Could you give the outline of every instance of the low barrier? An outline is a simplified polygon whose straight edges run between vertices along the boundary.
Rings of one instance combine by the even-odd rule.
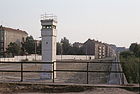
[[[11,62],[9,61],[14,62],[18,62],[23,60],[34,61],[38,61],[42,60],[42,56],[41,55],[33,54],[32,55],[20,56],[16,56],[12,58],[0,58],[0,61]],[[95,56],[93,55],[56,55],[56,59],[59,60],[91,60],[95,59]]]

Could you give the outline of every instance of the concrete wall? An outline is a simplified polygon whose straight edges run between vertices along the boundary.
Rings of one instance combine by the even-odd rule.
[[[16,56],[13,58],[0,58],[0,61],[13,61],[17,62],[23,60],[28,59],[29,61],[40,60],[42,59],[42,56],[40,55],[36,55],[32,54],[34,55],[22,56]],[[62,55],[62,60],[73,60],[71,59],[78,60],[84,60],[95,59],[95,56],[91,55],[86,55],[88,56],[84,55]],[[57,60],[61,60],[61,55],[58,55],[56,56]]]
[[[95,56],[91,55],[62,55],[62,60],[72,60],[70,59],[79,60],[84,60],[95,59]],[[57,55],[57,60],[61,60],[61,55]]]
[[[15,61],[15,58],[0,58],[0,61],[8,61],[6,62],[10,61],[8,62],[12,61]]]

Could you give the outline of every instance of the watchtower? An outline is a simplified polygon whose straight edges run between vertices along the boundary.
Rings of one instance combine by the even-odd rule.
[[[51,14],[44,14],[43,16],[42,14],[41,21],[42,30],[41,28],[42,43],[42,61],[45,62],[52,62],[56,61],[56,35],[57,37],[56,30],[57,32],[56,27],[57,23],[56,16],[55,16]],[[52,71],[53,66],[51,65],[53,64],[46,64],[43,66],[43,70],[50,71]],[[45,73],[42,77],[44,78],[51,79],[52,77],[52,73]]]

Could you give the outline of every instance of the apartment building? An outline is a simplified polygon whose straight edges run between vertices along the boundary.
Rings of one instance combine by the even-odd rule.
[[[115,54],[115,50],[108,44],[93,40],[89,39],[83,44],[83,50],[85,54],[90,55],[95,55],[96,60],[97,59],[109,57],[113,57]]]
[[[10,42],[14,42],[18,44],[20,46],[21,46],[21,42],[24,42],[26,38],[28,35],[28,33],[24,31],[17,29],[10,28],[8,27],[3,27],[1,24],[0,29],[0,57],[3,57],[6,50],[6,49],[10,43]]]

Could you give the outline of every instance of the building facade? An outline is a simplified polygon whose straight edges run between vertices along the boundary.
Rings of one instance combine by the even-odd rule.
[[[14,42],[18,45],[21,46],[21,42],[24,42],[25,41],[27,36],[28,36],[28,33],[24,31],[17,29],[10,28],[6,27],[0,26],[0,57],[3,57],[5,52],[6,52],[6,49],[10,43],[10,42]]]
[[[109,57],[111,57],[115,56],[115,50],[108,44],[93,40],[89,39],[83,44],[83,50],[86,55],[95,55],[95,58],[98,59]]]

